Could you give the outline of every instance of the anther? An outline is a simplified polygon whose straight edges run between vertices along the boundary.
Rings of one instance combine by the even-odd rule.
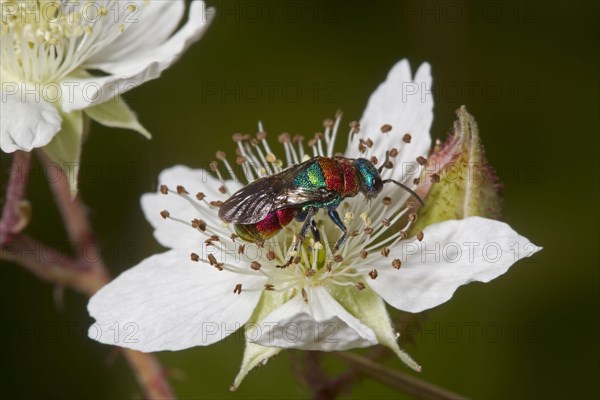
[[[202,231],[205,231],[207,225],[205,221],[200,219],[193,219],[191,222],[193,228],[198,229]]]
[[[416,236],[419,241],[422,241],[424,237],[424,233],[421,231],[419,231]]]
[[[413,184],[418,185],[420,182],[420,178],[417,178],[413,179]]]
[[[367,138],[365,144],[366,142],[366,144],[368,148],[372,148],[372,147],[374,143],[370,138]]]
[[[353,230],[353,231],[349,233],[350,238],[351,237],[355,237],[359,235],[359,231],[357,230]]]
[[[389,227],[391,224],[390,220],[387,218],[383,218],[381,222],[385,227]]]
[[[398,149],[396,148],[392,148],[389,152],[389,156],[393,158],[397,156],[399,153]]]
[[[305,275],[307,276],[305,277],[310,277],[316,274],[316,271],[314,269],[310,268],[308,270],[307,268]]]
[[[270,284],[264,284],[264,286],[265,290],[272,291],[274,291],[275,290],[274,285]]]
[[[308,296],[306,291],[303,287],[301,291],[303,299],[305,303],[308,303]]]
[[[250,268],[256,271],[260,270],[261,266],[261,264],[255,261],[253,261],[250,266],[252,267]]]
[[[359,282],[355,284],[355,286],[360,292],[360,290],[364,290],[365,288],[365,284],[361,282]]]
[[[245,244],[240,244],[238,248],[238,254],[243,254],[245,250]]]
[[[159,188],[160,193],[165,194],[165,195],[168,194],[169,189],[168,188],[166,185],[160,185],[160,190]]]
[[[344,259],[341,255],[337,254],[339,255],[335,255],[333,259],[336,263],[341,263]]]
[[[394,269],[400,269],[402,264],[400,259],[394,259],[391,264]]]
[[[384,197],[382,200],[382,202],[384,206],[388,206],[392,203],[392,199],[389,197]]]
[[[211,170],[216,172],[218,169],[218,163],[215,161],[211,161],[209,165],[210,165]]]
[[[276,255],[274,251],[269,251],[266,256],[269,261],[273,261],[276,257]]]
[[[218,190],[219,190],[219,192],[223,194],[227,193],[227,190],[225,186],[223,185],[221,185]]]
[[[423,166],[427,163],[427,159],[421,156],[418,156],[416,160],[419,165]]]
[[[372,227],[368,226],[369,227],[364,228],[364,232],[369,235],[373,233],[374,229]]]
[[[252,137],[250,134],[244,134],[243,137],[243,141],[247,142],[251,142],[253,138]]]
[[[410,143],[412,139],[412,137],[409,133],[405,133],[407,134],[404,134],[402,140],[406,143]]]
[[[265,139],[266,139],[267,135],[267,133],[263,131],[257,133],[256,138],[261,141]]]
[[[211,201],[209,204],[214,207],[220,207],[224,204],[223,201]]]
[[[242,284],[236,284],[236,285],[233,291],[234,294],[239,294],[237,295],[241,294],[242,290]]]
[[[167,210],[164,210],[160,212],[160,215],[165,219],[169,218],[170,214]]]
[[[378,164],[378,160],[377,157],[373,156],[370,159],[370,160],[374,165]]]
[[[301,260],[301,257],[300,256],[296,256],[295,258],[294,256],[292,263],[295,264],[299,264]]]
[[[431,182],[434,183],[439,183],[441,179],[439,175],[435,173],[431,175]]]
[[[386,247],[385,247],[381,250],[381,254],[385,257],[389,257],[388,256],[390,252],[390,249]]]
[[[239,236],[234,233],[233,232],[230,236],[231,239],[234,243],[236,239],[237,238],[239,238],[237,237]]]
[[[393,167],[394,166],[392,161],[391,160],[387,160],[384,165],[384,168],[388,169],[392,169]]]
[[[358,149],[360,153],[365,153],[367,149],[365,144],[364,143],[362,139],[361,139],[360,143],[359,141]]]
[[[189,194],[185,188],[184,186],[180,185],[178,185],[176,189],[178,194],[182,195],[183,194]]]
[[[411,222],[413,222],[417,220],[417,214],[413,212],[410,212],[408,216],[408,220]]]
[[[218,264],[218,263],[214,255],[213,254],[209,254],[208,257],[209,264],[213,266]]]
[[[293,142],[297,144],[303,142],[305,138],[302,136],[298,134],[296,134],[293,138]]]
[[[279,143],[289,143],[291,139],[289,134],[287,133],[283,133],[278,136]]]
[[[385,134],[386,133],[390,132],[392,130],[392,126],[388,124],[384,124],[380,129],[381,129],[381,132]]]
[[[366,259],[368,256],[368,251],[364,250],[362,252],[361,250],[360,256],[362,259]]]
[[[339,119],[343,117],[343,111],[340,109],[338,109],[335,114],[335,118],[338,119]]]
[[[368,275],[373,279],[376,279],[378,277],[378,273],[376,269],[372,269],[374,270],[370,271]]]
[[[226,158],[226,153],[222,151],[217,151],[216,154],[216,158],[221,161],[225,160]]]
[[[204,193],[200,192],[199,191],[196,195],[197,200],[202,201],[206,197]]]
[[[238,165],[242,165],[246,163],[247,162],[247,158],[241,155],[240,155],[236,157],[236,162]]]
[[[199,255],[195,253],[191,253],[191,255],[190,256],[192,261],[197,262],[199,261]]]
[[[350,122],[349,126],[351,129],[351,133],[354,134],[358,134],[360,131],[360,125],[358,121],[354,121]]]
[[[324,128],[332,128],[334,125],[334,120],[330,118],[328,118],[324,120],[323,125]]]
[[[332,268],[332,264],[331,262],[327,262],[325,265],[325,267],[327,271],[327,272],[331,272]]]

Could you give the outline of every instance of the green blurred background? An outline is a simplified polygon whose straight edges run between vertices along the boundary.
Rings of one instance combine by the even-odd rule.
[[[443,139],[453,123],[455,110],[464,103],[478,120],[489,160],[495,165],[505,185],[505,218],[515,229],[545,249],[531,260],[518,263],[508,274],[488,284],[473,284],[459,289],[452,300],[428,313],[421,332],[405,347],[424,367],[420,377],[472,398],[590,398],[599,396],[598,150],[599,120],[599,11],[598,2],[391,2],[316,2],[210,2],[219,14],[202,40],[160,78],[125,95],[155,139],[147,141],[134,133],[95,126],[84,148],[80,193],[87,205],[107,263],[116,275],[149,255],[164,250],[155,241],[138,205],[140,194],[155,190],[159,171],[178,163],[198,167],[213,159],[217,148],[233,153],[230,138],[234,132],[255,133],[259,118],[272,138],[284,131],[309,135],[321,129],[322,120],[342,108],[347,122],[359,118],[370,94],[399,59],[408,58],[414,71],[424,60],[430,63],[437,88],[432,136]],[[124,359],[84,336],[89,321],[85,298],[67,290],[63,311],[54,306],[53,288],[14,265],[5,264],[0,268],[2,312],[0,335],[3,370],[0,396],[7,398],[140,398],[142,394]],[[212,346],[159,355],[160,360],[182,378],[171,380],[180,398],[304,398],[311,393],[293,377],[289,354],[283,353],[249,376],[236,394],[227,392],[240,364],[243,344],[232,338]],[[35,168],[30,188],[34,217],[28,233],[66,251],[67,239],[39,168]],[[347,398],[399,398],[399,393],[367,378],[357,383]],[[408,371],[393,356],[385,361],[390,367]],[[333,372],[344,368],[338,360],[326,361]],[[2,155],[3,172],[8,164],[7,155]]]

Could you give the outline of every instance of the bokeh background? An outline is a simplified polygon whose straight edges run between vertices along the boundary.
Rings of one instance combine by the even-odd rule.
[[[140,194],[156,190],[157,175],[174,163],[198,167],[213,159],[218,148],[233,153],[230,138],[234,132],[255,133],[259,118],[272,138],[283,131],[311,135],[340,107],[345,113],[345,123],[359,118],[369,96],[395,62],[408,57],[414,70],[424,61],[430,62],[436,87],[432,137],[444,139],[455,118],[454,111],[464,103],[478,120],[489,160],[495,165],[505,186],[505,221],[544,249],[532,259],[516,264],[510,272],[489,284],[472,284],[460,289],[451,301],[429,312],[407,349],[424,367],[420,377],[472,398],[586,398],[599,397],[599,265],[598,261],[599,11],[598,2],[355,1],[339,2],[213,1],[218,16],[202,40],[160,78],[125,95],[155,139],[148,141],[133,133],[94,125],[83,152],[80,195],[88,205],[106,262],[117,275],[148,255],[164,250],[155,241],[138,205]],[[1,396],[8,398],[140,398],[142,394],[126,362],[107,347],[86,339],[85,330],[91,320],[86,311],[86,299],[67,290],[62,310],[53,301],[53,288],[13,264],[3,264],[0,273],[2,375]],[[254,371],[235,394],[227,390],[240,365],[243,343],[233,338],[212,346],[159,355],[160,360],[179,377],[171,381],[180,398],[304,398],[311,393],[293,376],[288,352],[276,357],[264,368]],[[59,248],[68,249],[67,239],[40,169],[35,167],[30,189],[34,218],[27,232]],[[368,378],[357,383],[347,398],[398,398],[404,395]],[[340,362],[326,357],[330,372],[344,369]],[[393,356],[385,361],[390,367],[408,371]],[[9,158],[2,154],[2,177],[4,181]]]

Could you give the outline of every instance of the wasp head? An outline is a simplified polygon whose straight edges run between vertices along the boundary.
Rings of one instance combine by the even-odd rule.
[[[377,169],[371,161],[363,158],[355,159],[355,167],[357,174],[361,193],[363,193],[367,199],[373,199],[380,193],[383,187],[383,182]]]

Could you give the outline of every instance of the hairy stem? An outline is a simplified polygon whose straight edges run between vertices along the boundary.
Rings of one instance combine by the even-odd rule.
[[[465,397],[410,375],[386,367],[368,358],[353,353],[345,352],[334,352],[332,354],[350,364],[364,374],[389,386],[420,399],[464,400]]]
[[[110,274],[100,257],[84,257],[82,253],[76,257],[72,257],[46,245],[20,232],[20,222],[19,205],[24,201],[28,174],[30,157],[29,153],[16,152],[8,184],[6,200],[0,221],[0,259],[20,265],[40,279],[61,287],[68,287],[89,297],[110,281]],[[63,173],[60,179],[49,179],[52,191],[55,197],[70,239],[74,243],[78,245],[95,244],[95,239],[83,204],[77,199],[72,199],[69,190],[67,178]],[[161,365],[153,355],[123,348],[123,353],[148,399],[170,399],[175,397]],[[49,163],[48,157],[41,155],[42,161]]]

